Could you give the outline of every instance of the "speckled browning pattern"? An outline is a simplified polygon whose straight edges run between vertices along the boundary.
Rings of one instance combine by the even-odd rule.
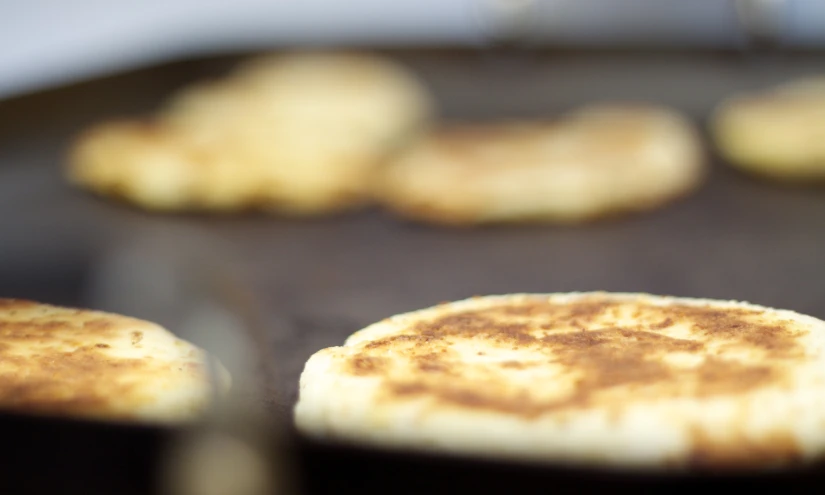
[[[371,381],[377,391],[372,397],[375,407],[425,401],[427,410],[460,410],[495,414],[533,423],[551,417],[563,422],[587,411],[604,411],[618,419],[633,404],[687,400],[697,403],[716,400],[745,401],[764,390],[780,391],[794,387],[798,366],[823,358],[812,354],[804,340],[812,330],[792,314],[744,304],[698,304],[685,299],[663,299],[594,293],[566,299],[544,295],[525,295],[464,301],[421,311],[419,317],[400,315],[354,334],[340,352],[333,351],[329,373]],[[780,426],[755,437],[744,435],[720,438],[687,419],[683,426],[688,430],[690,448],[677,459],[664,462],[705,467],[772,465],[803,458],[803,450],[794,436]],[[743,408],[744,416],[754,411]]]
[[[194,346],[175,337],[165,330],[148,322],[107,313],[57,307],[24,300],[0,299],[0,408],[25,412],[127,420],[146,419],[179,419],[195,415],[206,405],[210,392],[202,352]]]

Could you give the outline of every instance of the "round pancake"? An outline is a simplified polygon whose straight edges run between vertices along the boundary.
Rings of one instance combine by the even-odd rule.
[[[232,211],[250,209],[297,215],[317,215],[354,209],[365,205],[370,199],[372,173],[388,156],[425,126],[433,110],[428,93],[410,71],[382,57],[356,53],[297,52],[285,55],[260,57],[241,65],[225,78],[192,85],[175,94],[157,114],[146,121],[105,122],[80,136],[71,150],[67,174],[72,183],[104,195],[118,197],[148,209]]]
[[[310,436],[384,447],[621,469],[649,469],[667,471],[737,470],[779,468],[814,461],[825,453],[825,322],[805,315],[738,302],[634,294],[594,292],[559,294],[524,294],[478,297],[394,316],[354,333],[342,346],[320,350],[307,361],[300,380],[300,396],[294,411],[297,428]]]
[[[825,181],[825,78],[807,78],[790,82],[765,91],[734,95],[721,102],[714,111],[711,121],[711,133],[720,152],[731,165],[745,172],[765,178],[788,182]]]
[[[624,212],[651,209],[667,203],[694,190],[703,179],[705,169],[700,142],[693,127],[680,115],[668,109],[645,104],[604,104],[585,107],[553,122],[531,121],[452,125],[433,132],[398,157],[376,180],[376,195],[386,207],[404,217],[433,223],[459,225],[524,221],[577,222]]]
[[[195,419],[205,411],[214,395],[208,372],[205,353],[191,344],[177,338],[165,329],[149,322],[108,313],[59,307],[24,300],[0,299],[0,409],[26,413],[120,421],[173,423]],[[229,375],[221,368],[224,391],[229,384]]]

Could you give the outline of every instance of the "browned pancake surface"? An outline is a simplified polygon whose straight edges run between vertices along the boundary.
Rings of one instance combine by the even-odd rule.
[[[206,370],[199,350],[157,326],[143,321],[116,315],[77,309],[61,308],[24,300],[0,299],[0,407],[27,412],[117,418],[135,418],[148,414],[188,415],[202,406],[207,391]],[[163,412],[154,409],[158,403],[167,402],[173,410]]]

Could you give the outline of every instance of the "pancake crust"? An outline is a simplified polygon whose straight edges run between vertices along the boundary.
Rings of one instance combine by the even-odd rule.
[[[745,303],[635,294],[599,293],[529,294],[479,297],[394,316],[351,335],[343,346],[324,349],[309,358],[302,375],[295,419],[299,429],[308,435],[383,446],[538,461],[582,464],[624,469],[691,470],[767,469],[812,461],[825,453],[825,322],[789,311],[771,309]]]
[[[18,412],[123,421],[158,422],[175,422],[194,419],[206,409],[213,395],[203,352],[191,344],[177,338],[165,329],[148,322],[108,313],[58,307],[24,300],[0,299],[0,408]],[[224,375],[224,386],[228,386],[229,375]]]
[[[714,111],[711,121],[711,133],[720,152],[731,165],[742,171],[764,178],[786,183],[825,182],[825,78],[804,78],[762,91],[733,95],[720,103]]]
[[[387,59],[362,53],[332,52],[296,52],[287,54],[262,56],[240,65],[225,78],[194,84],[173,95],[159,111],[146,119],[103,122],[78,136],[70,151],[66,175],[72,184],[108,197],[115,197],[155,211],[205,210],[230,212],[251,209],[298,216],[327,214],[361,207],[369,202],[371,178],[376,168],[403,143],[425,126],[434,110],[428,93],[411,72]]]
[[[694,190],[704,178],[705,166],[700,141],[691,124],[679,114],[666,108],[640,103],[601,103],[582,108],[554,121],[517,121],[482,124],[458,124],[437,129],[398,156],[376,181],[376,195],[381,203],[403,217],[432,223],[454,225],[534,221],[574,223],[617,214],[656,208]]]

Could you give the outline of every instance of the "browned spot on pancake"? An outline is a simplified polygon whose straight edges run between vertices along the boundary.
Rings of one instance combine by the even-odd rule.
[[[83,328],[103,332],[113,329],[115,327],[112,321],[104,318],[100,318],[83,322]]]
[[[513,396],[513,392],[502,388],[501,383],[491,383],[478,386],[471,384],[422,381],[416,388],[408,381],[391,385],[394,391],[403,390],[403,395],[424,394],[434,396],[437,400],[456,405],[467,406],[472,403],[476,407],[531,417],[544,413],[566,409],[587,407],[599,392],[622,385],[649,385],[683,378],[674,370],[653,358],[664,349],[676,352],[694,352],[702,349],[703,343],[688,340],[676,339],[655,333],[618,328],[610,328],[583,332],[571,332],[552,334],[541,339],[541,343],[553,350],[553,362],[581,373],[574,394],[559,399],[548,401],[531,400],[528,394]],[[742,384],[738,382],[730,386],[738,390]]]
[[[24,306],[4,304],[0,308],[0,404],[5,409],[35,412],[116,417],[130,417],[132,409],[152,400],[151,393],[145,386],[146,380],[169,376],[169,365],[148,358],[138,359],[118,358],[109,353],[111,346],[104,337],[128,336],[137,321],[116,315],[102,316],[94,313],[53,307],[33,303]]]
[[[143,333],[139,331],[133,331],[131,334],[131,342],[133,346],[138,346],[142,340],[143,338]]]
[[[433,349],[433,352],[421,353],[413,354],[412,359],[415,367],[418,371],[431,374],[436,373],[443,375],[452,375],[456,374],[453,359],[454,353],[451,353],[449,349],[444,346]]]
[[[448,316],[433,322],[419,324],[414,329],[416,333],[391,336],[373,341],[365,345],[366,349],[374,350],[386,348],[396,349],[407,346],[432,348],[447,345],[450,337],[475,338],[490,339],[500,344],[525,345],[536,342],[536,338],[529,334],[529,328],[528,324],[499,323],[494,319],[483,315],[468,312]]]
[[[466,312],[444,317],[433,322],[419,324],[416,328],[418,334],[424,337],[426,341],[437,340],[442,340],[451,336],[467,338],[474,338],[478,337],[491,340],[501,344],[506,343],[510,344],[527,345],[536,342],[536,338],[529,333],[529,326],[525,323],[502,323],[491,317],[471,312]]]
[[[554,320],[563,321],[577,325],[589,323],[596,317],[617,306],[616,302],[603,300],[585,301],[573,304],[555,304],[548,301],[535,302],[497,307],[480,311],[485,314],[500,314],[510,316],[545,317]],[[543,323],[549,328],[553,328],[553,321]]]
[[[38,303],[29,300],[8,298],[0,298],[0,309],[6,312],[19,308],[21,309],[30,308],[37,305]]]
[[[517,369],[523,369],[527,368],[530,364],[520,361],[511,360],[509,361],[505,361],[499,364],[502,368]]]
[[[428,391],[428,386],[422,383],[414,383],[389,383],[392,390],[396,395],[403,396],[416,395],[424,393]]]
[[[484,315],[473,312],[462,312],[443,317],[427,324],[420,325],[419,330],[420,334],[426,336],[442,336],[445,332],[454,333],[483,332],[497,326],[497,322],[493,319]]]
[[[435,373],[435,372],[443,374],[450,372],[450,368],[447,364],[443,363],[438,360],[428,360],[417,360],[417,367],[418,371]]]
[[[350,371],[352,374],[361,376],[379,373],[384,369],[386,362],[384,358],[365,356],[358,356],[349,362],[350,367]]]
[[[115,396],[120,400],[135,394],[134,385],[127,382],[106,379],[112,376],[131,372],[142,373],[152,372],[144,361],[132,359],[115,359],[100,353],[90,345],[73,351],[61,352],[55,351],[37,355],[21,356],[2,354],[0,359],[7,366],[26,371],[25,377],[5,374],[0,376],[0,398],[4,407],[32,411],[46,411],[56,413],[103,411]]]
[[[674,352],[693,352],[701,350],[705,345],[701,342],[675,338],[653,332],[618,327],[594,330],[587,330],[583,332],[568,332],[551,334],[544,337],[540,340],[553,348],[557,347],[561,350],[576,350],[587,349],[588,353],[597,352],[608,350],[611,354],[638,355],[633,357],[643,358],[645,354],[664,350]]]
[[[772,355],[799,355],[801,350],[796,339],[800,335],[782,325],[757,325],[750,331],[741,331],[737,336],[742,343],[751,345],[767,351]]]
[[[778,431],[766,434],[757,439],[748,438],[741,434],[732,435],[730,439],[722,439],[716,438],[696,428],[692,435],[692,445],[688,460],[689,467],[705,470],[751,469],[765,467],[774,467],[795,464],[803,460],[803,453],[796,439],[788,431]]]
[[[722,395],[751,390],[762,385],[771,383],[781,377],[781,371],[774,366],[750,364],[744,364],[735,360],[726,360],[708,356],[703,363],[696,368],[694,372],[696,385],[695,396],[707,396]]]
[[[20,341],[18,342],[32,341],[36,341],[60,336],[67,339],[73,334],[76,327],[81,326],[78,322],[74,322],[57,318],[53,319],[38,319],[34,318],[20,321],[8,320],[3,320],[0,313],[0,338],[7,342]]]
[[[49,320],[42,322],[36,323],[39,329],[47,332],[51,332],[63,330],[67,327],[67,322],[58,320]]]
[[[542,340],[556,351],[558,363],[570,369],[580,370],[582,375],[577,384],[577,401],[585,405],[596,391],[620,385],[635,384],[641,385],[659,382],[675,378],[675,371],[659,361],[652,359],[660,352],[694,352],[702,349],[703,344],[699,342],[677,339],[649,332],[618,328],[592,331],[562,333],[547,336]]]
[[[385,375],[386,392],[393,396],[426,396],[438,402],[531,417],[547,413],[593,407],[597,404],[612,407],[607,395],[612,389],[625,388],[630,392],[654,398],[738,395],[763,386],[781,383],[786,376],[783,359],[793,359],[800,350],[796,338],[801,334],[776,323],[766,324],[756,321],[761,312],[742,309],[723,310],[677,305],[666,307],[636,303],[625,313],[634,315],[635,327],[616,327],[613,322],[628,307],[621,302],[589,297],[579,302],[559,304],[537,299],[473,311],[463,311],[415,324],[404,334],[387,337],[365,344],[352,359],[350,369],[357,370],[356,361],[371,356],[383,356],[390,350],[414,367],[402,373]],[[574,389],[565,396],[549,399],[532,396],[527,386],[514,385],[502,374],[524,368],[525,364],[516,360],[485,364],[458,362],[444,355],[456,342],[482,340],[502,349],[524,349],[546,357],[547,363],[557,367]],[[768,359],[752,364],[724,357],[727,345],[738,347],[747,346],[764,352]],[[701,354],[712,344],[717,347],[696,366],[669,365],[664,356],[673,353]],[[697,339],[674,338],[661,331],[676,325],[689,325]]]
[[[758,311],[740,308],[724,310],[685,306],[676,306],[668,310],[678,318],[689,319],[695,332],[704,337],[709,339],[733,341],[768,352],[771,357],[792,356],[798,356],[801,350],[796,339],[802,334],[798,331],[790,330],[785,325],[778,323],[765,324],[753,321],[761,315]]]
[[[378,349],[390,347],[395,347],[399,344],[408,343],[413,343],[421,341],[426,341],[425,337],[417,335],[404,334],[404,335],[391,336],[370,342],[365,345],[366,349]]]

